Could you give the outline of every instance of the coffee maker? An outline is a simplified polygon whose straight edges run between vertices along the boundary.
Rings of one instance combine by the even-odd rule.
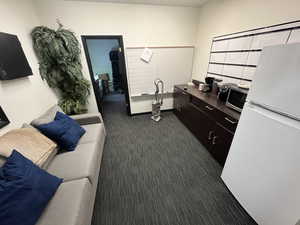
[[[237,85],[233,83],[226,83],[224,84],[219,87],[218,98],[221,101],[226,102],[229,92],[231,87],[235,87]]]
[[[206,85],[207,89],[206,92],[211,92],[212,91],[215,78],[213,77],[206,77],[205,80]]]

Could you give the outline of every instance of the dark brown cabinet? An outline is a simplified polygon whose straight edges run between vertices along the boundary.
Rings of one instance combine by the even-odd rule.
[[[181,85],[179,86],[175,86],[174,99],[174,106],[176,115],[207,149],[216,160],[222,165],[225,163],[239,118],[239,113],[227,108],[224,103],[218,101],[216,96],[211,94],[203,93],[192,87],[186,87]]]
[[[210,147],[214,132],[214,128],[215,122],[208,116],[194,105],[191,103],[189,103],[189,111],[187,115],[187,117],[189,120],[190,126],[188,127],[191,131],[208,150]]]
[[[214,133],[211,144],[211,148],[209,150],[215,159],[222,165],[224,165],[230,148],[233,138],[234,134],[230,132],[219,125],[217,123],[214,130]]]
[[[183,115],[185,115],[188,111],[188,108],[190,100],[190,95],[184,92],[179,89],[175,89],[174,94],[174,99],[176,99],[176,101],[174,101],[174,105],[175,111],[174,111],[178,118],[186,125],[187,125],[186,123],[188,122],[187,117]]]

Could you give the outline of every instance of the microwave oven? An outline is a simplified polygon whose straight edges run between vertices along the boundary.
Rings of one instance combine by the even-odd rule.
[[[239,112],[241,112],[246,101],[247,96],[248,92],[248,90],[246,90],[236,87],[231,87],[228,94],[226,102],[226,106],[235,110]]]

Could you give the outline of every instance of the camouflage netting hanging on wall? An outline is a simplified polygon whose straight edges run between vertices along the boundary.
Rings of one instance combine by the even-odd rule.
[[[58,90],[60,97],[59,104],[66,114],[79,114],[87,111],[88,96],[90,95],[90,83],[83,77],[80,59],[80,52],[79,43],[73,32],[62,28],[62,25],[56,31],[43,26],[35,27],[31,34],[33,39],[34,49],[39,60],[39,68],[41,76],[48,84],[52,88]]]

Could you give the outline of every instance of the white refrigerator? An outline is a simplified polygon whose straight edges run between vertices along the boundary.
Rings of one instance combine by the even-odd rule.
[[[260,225],[295,225],[300,218],[300,44],[285,45],[266,47],[263,51],[247,98],[247,102],[244,107],[221,177],[231,192],[253,219]]]

